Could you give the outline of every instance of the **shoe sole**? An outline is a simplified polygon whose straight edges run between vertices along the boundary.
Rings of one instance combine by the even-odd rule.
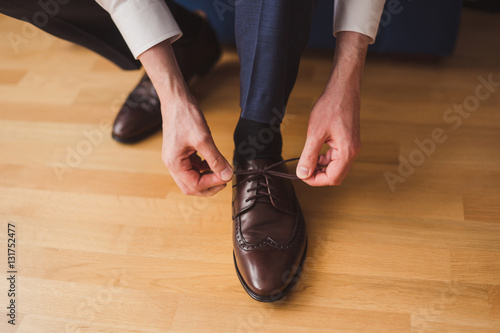
[[[233,250],[233,259],[237,275],[241,284],[247,293],[256,301],[268,303],[272,302],[276,302],[284,298],[293,288],[297,282],[300,276],[306,256],[307,250],[307,245],[308,243],[306,239],[305,249],[298,268],[291,281],[283,290],[275,295],[267,296],[263,296],[255,294],[247,285],[241,275],[236,262],[235,256]]]

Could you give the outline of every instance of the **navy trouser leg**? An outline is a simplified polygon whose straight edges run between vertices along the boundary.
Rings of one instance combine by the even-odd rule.
[[[275,122],[277,118],[281,122],[289,96],[296,80],[301,55],[307,43],[313,13],[317,0],[247,0],[237,3],[235,15],[236,41],[241,65],[240,80],[241,97],[240,104],[242,111],[241,117],[247,119],[263,123]]]

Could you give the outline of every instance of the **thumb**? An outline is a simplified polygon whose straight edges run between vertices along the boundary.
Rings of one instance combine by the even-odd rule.
[[[196,148],[200,154],[207,162],[209,167],[220,179],[224,181],[228,181],[232,179],[233,174],[233,170],[228,162],[219,151],[215,145],[215,144],[211,138],[197,148]]]
[[[305,145],[298,163],[296,171],[297,176],[301,179],[306,179],[310,177],[313,173],[316,168],[319,156],[323,143],[321,140],[315,139],[308,137],[306,141]]]

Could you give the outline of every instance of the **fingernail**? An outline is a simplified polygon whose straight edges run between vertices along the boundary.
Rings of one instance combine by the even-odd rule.
[[[233,173],[232,169],[228,167],[221,172],[221,176],[222,180],[227,181],[231,180]]]
[[[298,170],[298,177],[301,178],[306,178],[308,177],[309,171],[307,168],[303,167],[299,167]]]

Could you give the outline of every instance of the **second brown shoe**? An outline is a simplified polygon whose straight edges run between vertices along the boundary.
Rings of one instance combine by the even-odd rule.
[[[239,164],[235,169],[235,175],[233,189],[233,252],[236,272],[244,289],[255,300],[263,302],[271,302],[280,300],[290,291],[298,278],[305,255],[307,246],[306,228],[304,219],[290,179],[296,179],[296,176],[286,173],[285,161],[275,161],[268,159],[255,159]]]
[[[162,128],[162,120],[160,102],[157,94],[150,79],[146,73],[134,90],[130,94],[119,112],[115,120],[112,131],[112,137],[117,141],[124,143],[135,143],[153,134]],[[182,38],[172,44],[173,49],[181,72],[186,82],[195,76],[202,76],[213,67],[220,57],[221,53],[220,46],[216,38],[215,33],[207,19],[203,18],[200,30],[197,36],[191,40],[184,42]]]

